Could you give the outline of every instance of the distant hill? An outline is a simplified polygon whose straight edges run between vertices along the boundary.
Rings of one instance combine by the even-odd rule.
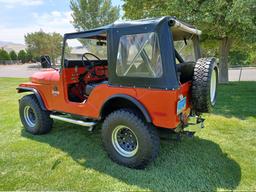
[[[0,41],[0,48],[4,48],[5,50],[9,52],[13,50],[17,53],[21,50],[25,50],[26,48],[26,46],[25,45],[11,42]]]
[[[0,46],[3,46],[7,44],[10,44],[11,42],[0,41]]]

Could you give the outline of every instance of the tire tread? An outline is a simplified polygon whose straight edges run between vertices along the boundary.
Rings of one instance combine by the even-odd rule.
[[[193,107],[196,112],[203,113],[211,112],[213,106],[210,100],[210,96],[209,94],[210,88],[211,72],[217,68],[215,60],[215,58],[200,58],[196,63],[193,76],[191,92],[192,92],[192,99],[191,97]]]

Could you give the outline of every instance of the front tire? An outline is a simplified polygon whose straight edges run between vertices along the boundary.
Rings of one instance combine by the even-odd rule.
[[[155,128],[151,125],[147,124],[138,116],[133,112],[127,109],[121,109],[111,113],[108,117],[104,120],[102,128],[102,138],[104,147],[108,154],[111,159],[119,164],[132,168],[140,169],[144,168],[157,157],[159,151],[159,147],[160,143],[158,134]]]
[[[52,127],[53,121],[49,116],[49,112],[47,111],[42,110],[39,104],[35,95],[31,94],[32,95],[27,95],[21,98],[19,105],[19,109],[20,117],[22,123],[26,131],[30,133],[35,135],[40,134],[45,134],[51,131]]]

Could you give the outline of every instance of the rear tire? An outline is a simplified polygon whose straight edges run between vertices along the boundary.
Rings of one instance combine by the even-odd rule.
[[[217,91],[218,77],[218,69],[215,58],[200,58],[196,63],[195,68],[194,66],[194,71],[192,83],[192,104],[193,108],[196,112],[203,113],[211,112],[216,102]]]
[[[141,169],[145,168],[146,166],[156,158],[159,152],[159,147],[160,143],[158,134],[155,128],[151,125],[147,124],[135,113],[128,109],[121,109],[111,113],[104,121],[102,127],[102,139],[104,147],[108,154],[111,159],[119,164],[132,168]]]
[[[51,131],[52,127],[53,121],[49,116],[50,112],[42,110],[35,95],[31,94],[32,95],[27,95],[20,99],[19,108],[20,118],[23,125],[26,131],[32,134],[45,134]]]

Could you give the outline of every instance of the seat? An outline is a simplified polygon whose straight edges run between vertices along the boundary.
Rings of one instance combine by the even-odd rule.
[[[177,71],[180,75],[180,79],[181,83],[186,83],[184,82],[191,81],[193,78],[194,68],[196,63],[194,62],[183,62],[185,63],[181,63],[176,65],[177,69]]]
[[[88,97],[89,96],[91,92],[92,92],[94,88],[102,84],[108,84],[108,81],[100,81],[102,82],[94,83],[90,83],[86,85],[85,89],[85,93]]]

